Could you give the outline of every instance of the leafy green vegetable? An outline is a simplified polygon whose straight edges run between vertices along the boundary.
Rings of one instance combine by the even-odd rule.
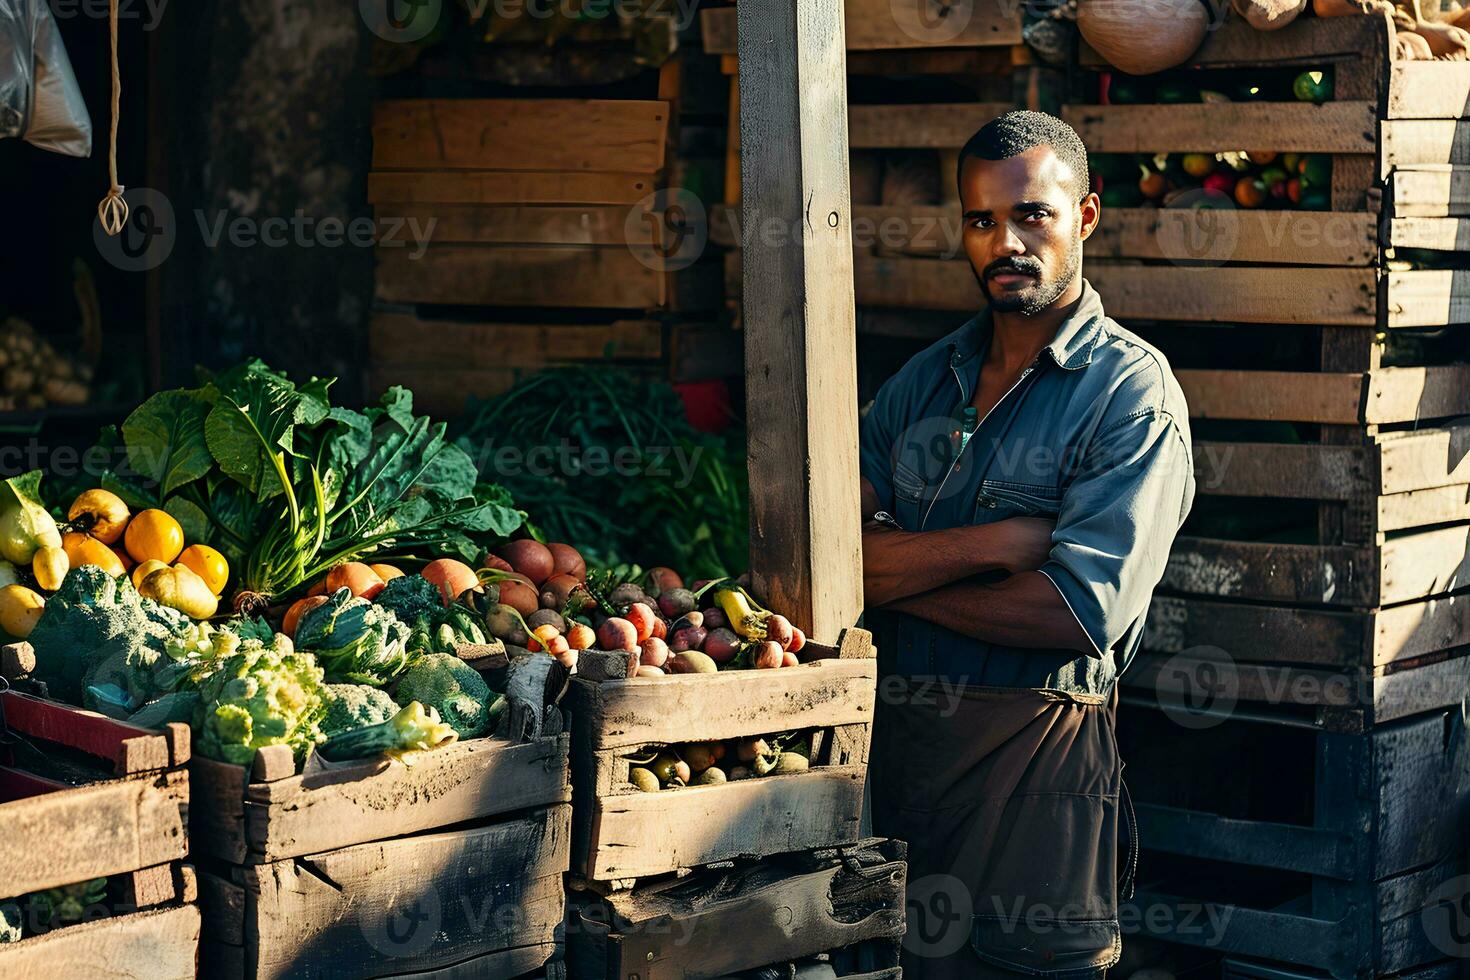
[[[321,693],[323,673],[311,653],[285,652],[251,639],[242,643],[240,650],[199,683],[201,701],[194,717],[195,750],[206,757],[238,765],[250,765],[257,748],[277,744],[291,745],[298,761],[304,758],[321,739],[320,724],[326,710]]]
[[[198,690],[183,690],[169,693],[145,705],[126,719],[131,724],[144,728],[159,729],[170,723],[188,723],[192,722],[201,700]]]
[[[182,487],[208,473],[214,462],[206,443],[204,425],[211,405],[203,389],[162,391],[150,397],[128,416],[122,427],[129,465],[140,478],[158,486],[158,497],[166,497]]]
[[[447,653],[433,653],[418,659],[402,675],[395,688],[395,696],[400,703],[418,701],[436,710],[461,738],[471,738],[483,733],[488,725],[487,702],[491,696],[490,689],[479,673],[459,658]]]
[[[346,761],[386,754],[407,764],[419,753],[448,745],[458,739],[455,729],[441,720],[436,710],[415,701],[409,703],[390,719],[382,723],[342,733],[328,740],[319,747],[319,754],[330,761]]]
[[[392,612],[365,599],[353,597],[347,588],[337,590],[326,602],[305,612],[297,624],[295,640],[299,648],[313,652],[332,681],[377,685],[387,684],[408,665],[407,643],[411,631]]]
[[[93,686],[103,689],[97,710],[109,705],[127,714],[177,681],[165,649],[170,641],[183,637],[190,624],[187,616],[140,596],[126,578],[114,579],[98,566],[86,565],[69,570],[58,591],[50,597],[29,639],[37,654],[36,678],[46,682],[52,697],[75,704],[83,702],[84,687]]]
[[[407,649],[412,659],[431,653],[453,653],[459,644],[484,644],[486,640],[480,618],[474,611],[459,603],[446,608],[437,587],[419,575],[406,575],[392,579],[374,600],[376,604],[393,612],[398,619],[410,627],[410,636]],[[497,587],[492,584],[485,587],[493,592]]]
[[[400,710],[400,706],[384,691],[372,686],[357,684],[326,684],[323,688],[323,697],[327,708],[326,715],[320,727],[323,735],[329,738],[341,733],[388,721]]]
[[[50,929],[69,923],[79,922],[94,908],[106,901],[107,877],[100,877],[84,882],[35,892],[28,896],[24,904],[32,909],[35,920],[41,929]]]

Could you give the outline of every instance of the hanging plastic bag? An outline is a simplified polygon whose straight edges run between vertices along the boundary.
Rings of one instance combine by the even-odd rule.
[[[42,149],[82,158],[90,155],[92,143],[92,124],[58,29],[45,0],[0,0],[0,137],[20,137]]]

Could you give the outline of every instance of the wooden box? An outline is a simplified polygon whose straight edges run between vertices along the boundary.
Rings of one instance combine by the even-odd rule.
[[[0,713],[12,738],[0,752],[0,900],[17,899],[33,892],[107,877],[109,915],[99,919],[88,909],[88,920],[0,946],[0,977],[145,976],[181,980],[193,977],[200,930],[193,870],[181,862],[187,851],[189,737],[187,726],[171,726],[165,733],[151,732],[91,712],[12,691],[0,692]],[[45,775],[24,768],[43,757],[51,767]]]
[[[451,968],[455,976],[516,977],[555,963],[561,950],[560,928],[564,914],[563,875],[569,863],[570,805],[557,804],[465,828],[364,843],[263,864],[236,865],[202,877],[206,930],[202,953],[203,975],[215,977],[282,978],[298,976],[354,978],[429,973]],[[414,804],[432,809],[432,801]]]
[[[411,767],[379,758],[349,764],[309,767],[298,774],[288,746],[258,750],[252,770],[197,757],[191,765],[197,797],[190,820],[195,852],[237,864],[261,864],[438,828],[571,799],[567,779],[568,735],[559,732],[518,744],[502,738],[479,738],[457,742],[421,756]]]
[[[778,962],[794,960],[872,940],[896,940],[904,932],[905,843],[893,840],[867,839],[848,847],[788,855],[733,869],[710,869],[677,879],[667,879],[633,892],[616,892],[605,897],[585,892],[571,896],[568,920],[568,960],[575,976],[591,980],[674,980],[724,976]]]
[[[1470,805],[1470,742],[1459,706],[1355,734],[1315,730],[1288,719],[1246,715],[1191,729],[1153,708],[1139,707],[1126,694],[1118,732],[1144,853],[1132,920],[1161,938],[1322,968],[1339,977],[1394,975],[1445,956],[1426,929],[1426,907],[1441,899],[1457,908],[1466,895],[1464,826]],[[1268,758],[1271,766],[1250,765],[1246,760]]]
[[[802,665],[771,670],[595,681],[579,676],[572,685],[574,817],[573,872],[588,881],[612,885],[742,857],[760,857],[857,841],[876,683],[871,634],[849,628],[834,647],[808,642]],[[798,729],[816,729],[811,770],[644,794],[628,783],[628,756],[647,746],[747,737]]]

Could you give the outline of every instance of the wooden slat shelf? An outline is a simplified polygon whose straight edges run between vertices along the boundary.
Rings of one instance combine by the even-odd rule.
[[[942,4],[932,0],[848,0],[844,10],[846,48],[850,51],[891,50],[1014,45],[1021,43],[1021,8],[997,4],[966,3]],[[737,50],[736,10],[734,6],[703,9],[699,15],[703,48],[708,54],[735,55]]]

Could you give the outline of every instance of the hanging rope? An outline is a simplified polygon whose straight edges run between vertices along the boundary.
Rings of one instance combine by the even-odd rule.
[[[112,92],[110,139],[108,151],[109,171],[111,184],[110,189],[98,208],[98,216],[104,231],[110,236],[118,235],[126,225],[130,210],[123,197],[124,189],[118,182],[117,167],[117,140],[119,124],[121,85],[118,50],[118,0],[110,0],[109,22],[111,48]]]

